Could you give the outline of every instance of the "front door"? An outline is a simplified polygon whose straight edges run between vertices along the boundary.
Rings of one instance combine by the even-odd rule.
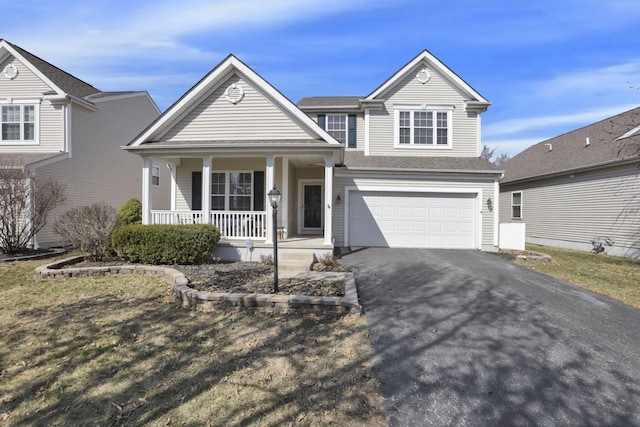
[[[301,234],[320,234],[323,230],[324,219],[323,202],[324,198],[322,181],[305,180],[301,180],[299,184],[299,202],[298,231]]]

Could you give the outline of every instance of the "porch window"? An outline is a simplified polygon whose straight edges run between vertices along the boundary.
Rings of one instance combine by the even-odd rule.
[[[212,181],[211,210],[241,211],[251,211],[253,204],[253,172],[216,172],[212,174]]]

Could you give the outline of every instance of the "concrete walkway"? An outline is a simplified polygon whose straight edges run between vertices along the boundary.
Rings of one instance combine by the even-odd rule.
[[[495,255],[474,251],[366,249],[343,257],[342,263],[355,272],[361,300],[369,327],[374,356],[374,369],[380,381],[391,426],[640,426],[640,311],[518,266]]]

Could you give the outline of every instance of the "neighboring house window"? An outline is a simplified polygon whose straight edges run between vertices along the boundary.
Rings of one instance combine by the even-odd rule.
[[[317,116],[319,125],[324,129],[333,137],[340,142],[344,144],[349,148],[357,148],[356,133],[357,120],[356,115],[348,114],[321,114]]]
[[[160,168],[157,166],[152,166],[152,175],[151,179],[152,185],[157,186],[159,186],[160,182]]]
[[[441,111],[441,109],[437,109],[417,107],[398,107],[395,111],[395,120],[396,124],[395,143],[395,147],[414,147],[437,148],[451,148],[451,110]]]
[[[522,218],[522,193],[520,192],[513,192],[512,195],[512,218]]]
[[[1,124],[0,141],[5,142],[20,142],[37,143],[36,134],[36,128],[37,106],[26,104],[1,105]]]
[[[253,204],[253,192],[252,188],[253,176],[253,172],[216,172],[212,174],[212,196],[211,210],[218,210],[241,211],[251,211]]]

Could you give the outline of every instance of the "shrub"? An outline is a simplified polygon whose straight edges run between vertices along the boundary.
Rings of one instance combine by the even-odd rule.
[[[135,198],[131,198],[120,207],[118,214],[118,225],[141,224],[142,222],[142,206],[141,201]]]
[[[220,232],[214,225],[206,224],[171,225],[151,225],[131,224],[116,228],[112,234],[112,245],[119,257],[129,261],[155,265],[164,264],[196,264],[201,263],[212,254],[220,237]]]
[[[101,260],[109,250],[110,238],[110,234],[114,227],[117,217],[116,211],[113,207],[106,203],[95,203],[88,205],[69,209],[56,220],[53,225],[53,230],[60,235],[75,248],[79,249],[87,259],[95,261]]]

